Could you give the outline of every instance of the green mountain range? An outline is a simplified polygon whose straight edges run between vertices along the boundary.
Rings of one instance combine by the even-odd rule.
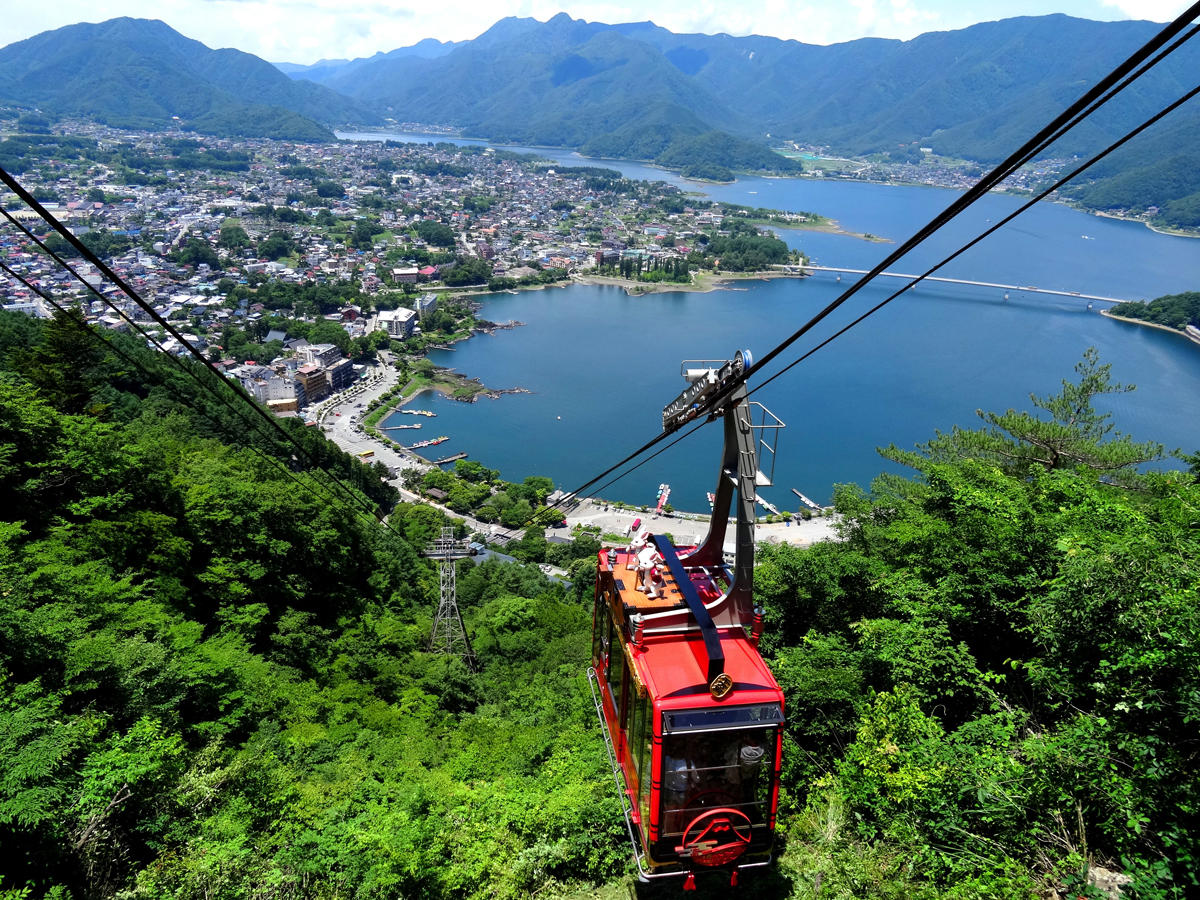
[[[1013,18],[901,41],[868,38],[824,47],[760,36],[676,34],[647,21],[609,26],[558,15],[543,23],[531,18],[504,18],[471,42],[445,43],[429,39],[369,58],[274,66],[234,49],[212,50],[156,21],[125,18],[58,29],[0,49],[0,102],[62,115],[84,115],[112,125],[155,128],[175,125],[206,133],[311,140],[331,139],[330,125],[407,121],[456,126],[468,134],[506,142],[578,148],[588,155],[651,160],[698,177],[726,179],[735,171],[795,173],[801,166],[769,148],[786,140],[830,147],[835,153],[864,154],[929,147],[939,154],[987,163],[1001,159],[1157,31],[1151,22],[1097,22],[1060,15]],[[1161,225],[1200,226],[1200,112],[1192,105],[1184,108],[1096,169],[1068,193],[1090,208],[1149,212]],[[1092,154],[1192,87],[1200,51],[1189,43],[1048,151],[1057,157]]]
[[[162,128],[174,125],[209,134],[305,140],[332,140],[329,124],[378,121],[365,107],[324,87],[301,80],[293,80],[258,57],[233,49],[215,50],[179,34],[161,21],[120,18],[97,24],[77,24],[41,34],[0,49],[0,103],[37,108],[52,114],[85,116],[117,127]]]
[[[396,49],[386,53],[381,51],[371,57],[352,60],[342,59],[331,60],[323,59],[309,65],[289,63],[275,63],[276,68],[290,76],[320,83],[337,75],[342,76],[363,66],[383,61],[414,57],[425,58],[434,58],[447,54],[464,42],[443,42],[427,37],[413,45]]]
[[[598,156],[649,159],[681,169],[702,169],[718,177],[729,177],[729,169],[786,173],[799,171],[799,164],[769,150],[755,122],[718,94],[699,85],[652,44],[626,36],[621,27],[585,22],[560,14],[544,24],[533,19],[505,18],[474,40],[436,56],[411,54],[351,63],[339,70],[322,69],[322,83],[400,121],[423,121],[455,125],[470,133],[501,141],[575,147]]]
[[[437,54],[412,52],[319,67],[319,81],[394,119],[456,125],[468,133],[497,140],[578,147],[592,155],[654,160],[675,167],[714,164],[742,170],[788,171],[788,164],[765,148],[784,139],[827,146],[839,153],[863,154],[924,145],[942,155],[988,162],[1000,160],[1159,30],[1150,22],[1097,22],[1060,15],[1013,18],[954,31],[926,34],[909,41],[865,39],[825,47],[759,36],[676,34],[648,22],[613,25],[586,22],[561,14],[544,23],[518,18],[502,19],[480,37]],[[1173,205],[1178,222],[1191,218],[1200,179],[1187,136],[1200,128],[1200,113],[1185,106],[1160,133],[1149,152],[1134,145],[1116,168],[1106,167],[1099,190],[1079,193],[1127,209]],[[1187,44],[1107,107],[1063,138],[1049,153],[1064,156],[1094,153],[1193,86],[1189,81],[1200,67],[1200,50]],[[1103,185],[1120,174],[1124,190],[1109,192]]]

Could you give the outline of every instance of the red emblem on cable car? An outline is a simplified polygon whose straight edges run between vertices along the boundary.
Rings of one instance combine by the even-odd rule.
[[[689,858],[696,864],[707,866],[719,866],[731,862],[742,854],[751,840],[751,820],[741,811],[730,808],[716,808],[700,814],[685,828],[682,845],[675,850],[681,858]]]

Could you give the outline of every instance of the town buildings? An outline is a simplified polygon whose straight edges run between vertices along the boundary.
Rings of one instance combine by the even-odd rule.
[[[0,304],[30,315],[50,314],[38,291],[83,307],[88,319],[104,328],[145,332],[166,352],[232,359],[245,367],[232,373],[251,394],[280,412],[291,412],[353,382],[354,367],[328,336],[313,345],[295,338],[334,323],[353,342],[381,331],[394,341],[410,340],[450,290],[494,280],[499,288],[562,277],[619,261],[621,253],[636,252],[645,262],[678,259],[703,228],[719,227],[723,209],[709,201],[695,205],[669,184],[628,182],[603,169],[560,172],[533,157],[441,145],[344,142],[332,145],[121,131],[90,123],[66,121],[55,129],[95,145],[75,157],[56,156],[53,141],[45,144],[45,158],[27,168],[24,180],[73,234],[90,245],[179,336],[171,335],[88,264],[78,266],[82,283],[16,231],[0,235],[0,259],[34,288],[0,274]],[[45,235],[50,232],[31,210],[17,210],[18,217]],[[342,197],[320,197],[316,182],[343,185]],[[221,164],[204,168],[205,152],[221,150]],[[180,142],[195,148],[184,165]],[[12,194],[2,199],[10,209],[22,206]]]

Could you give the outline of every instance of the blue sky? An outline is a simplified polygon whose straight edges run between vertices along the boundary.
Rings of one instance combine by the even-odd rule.
[[[418,3],[413,0],[109,0],[57,0],[53,3],[22,4],[20,12],[0,16],[0,46],[71,23],[125,16],[162,19],[177,30],[212,47],[234,47],[273,61],[311,63],[320,58],[354,58],[411,44],[427,36],[449,41],[473,38],[504,16],[531,16],[542,21],[563,10],[575,18],[614,23],[649,19],[676,32],[763,34],[824,45],[867,36],[908,39],[925,32],[957,29],[979,22],[1020,15],[1041,15],[1058,12],[1098,20],[1132,19],[1171,20],[1189,4],[1184,0],[986,0],[977,3],[958,0],[760,0],[756,3],[735,3],[728,0],[643,0],[637,4],[597,0],[564,5],[564,0],[445,0]],[[15,7],[18,0],[0,0],[0,7]]]

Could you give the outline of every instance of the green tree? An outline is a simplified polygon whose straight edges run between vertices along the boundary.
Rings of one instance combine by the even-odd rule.
[[[131,247],[132,243],[127,236],[113,233],[105,229],[97,229],[81,235],[80,242],[95,254],[104,258],[109,258],[123,253]],[[210,249],[202,241],[196,241],[199,246],[191,252],[201,255],[194,263],[184,259],[185,264],[192,264],[207,261],[208,256],[204,251]]]
[[[357,220],[347,234],[347,245],[353,248],[366,251],[373,248],[376,235],[381,233],[385,230],[378,220],[367,218]]]
[[[347,354],[351,349],[351,339],[345,329],[335,322],[320,321],[309,330],[308,339],[313,344],[329,343],[335,345],[343,354]]]
[[[89,410],[94,414],[100,413],[103,407],[96,405],[99,386],[106,377],[105,369],[108,356],[98,343],[80,308],[72,307],[64,311],[56,310],[49,323],[42,331],[40,340],[24,360],[25,375],[55,407],[69,413],[79,413]]]
[[[347,353],[350,358],[359,361],[370,361],[376,359],[376,343],[372,336],[362,336],[351,340]]]
[[[941,434],[921,447],[918,455],[891,447],[883,452],[886,457],[921,469],[921,457],[939,460],[967,457],[989,460],[1018,475],[1036,466],[1049,470],[1067,467],[1081,466],[1132,482],[1137,465],[1163,458],[1163,445],[1153,442],[1136,443],[1128,436],[1115,431],[1110,414],[1097,411],[1092,401],[1101,395],[1130,392],[1135,387],[1111,381],[1111,364],[1101,364],[1096,348],[1088,348],[1075,368],[1080,380],[1073,382],[1063,380],[1061,393],[1040,397],[1031,394],[1031,402],[1047,416],[1012,410],[1001,413],[978,411],[978,415],[991,427],[980,432],[955,428],[949,435]]]
[[[488,469],[478,462],[473,460],[463,459],[455,463],[454,474],[460,478],[477,483],[488,483],[493,482],[497,479],[499,474],[496,470]]]
[[[527,499],[521,499],[514,502],[501,512],[500,521],[506,528],[520,528],[533,517],[533,507]]]
[[[456,242],[456,235],[451,227],[443,223],[428,219],[422,219],[415,224],[415,230],[420,238],[429,244],[442,247],[453,247]]]
[[[215,251],[206,241],[195,238],[189,238],[185,245],[174,254],[176,259],[180,264],[196,266],[206,264],[213,268],[219,268],[220,261]]]
[[[290,234],[285,231],[278,230],[273,232],[258,246],[258,254],[270,260],[277,260],[290,255],[295,251],[295,246]]]
[[[249,235],[239,223],[227,223],[222,225],[218,242],[221,247],[231,250],[239,250],[248,247],[250,243]]]
[[[490,263],[483,259],[471,257],[473,258],[460,258],[456,265],[452,268],[443,272],[442,279],[447,286],[458,286],[478,284],[486,284],[491,277],[492,267]]]

